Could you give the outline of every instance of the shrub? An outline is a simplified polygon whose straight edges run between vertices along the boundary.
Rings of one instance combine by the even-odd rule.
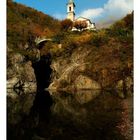
[[[99,33],[94,33],[92,39],[91,40],[91,44],[97,46],[95,47],[100,47],[102,45],[106,45],[108,42],[109,38],[106,32],[107,31],[102,30],[102,31],[97,32]]]
[[[46,27],[41,35],[46,37],[49,38],[54,36],[54,32],[47,27]]]
[[[47,32],[47,35],[52,36],[52,33],[58,33],[60,30],[60,22],[57,20],[36,10],[17,3],[12,1],[13,0],[8,0],[7,3],[7,42],[9,47],[11,46],[15,47],[19,45],[17,44],[29,44],[29,46],[32,46],[32,44],[37,36],[42,36],[42,33],[46,28],[45,32]]]
[[[130,14],[129,14],[121,20],[120,20],[114,24],[113,24],[108,33],[111,37],[115,37],[118,41],[125,43],[129,43],[128,42],[132,43],[133,41],[133,12]]]
[[[61,29],[65,31],[71,30],[73,25],[73,22],[71,20],[67,19],[63,20],[61,22]]]
[[[86,28],[87,26],[87,25],[86,21],[76,21],[74,24],[74,26],[75,28],[80,30],[80,31]]]
[[[132,13],[127,15],[124,19],[126,27],[131,30],[133,30],[133,20],[134,12],[132,12]]]

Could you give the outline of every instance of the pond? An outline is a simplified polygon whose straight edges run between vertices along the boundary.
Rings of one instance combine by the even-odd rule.
[[[114,91],[86,90],[81,90],[79,91],[56,92],[54,91],[44,91],[36,93],[27,93],[23,91],[8,91],[7,102],[7,139],[10,140],[133,140],[133,97],[132,93],[125,95],[122,93]]]

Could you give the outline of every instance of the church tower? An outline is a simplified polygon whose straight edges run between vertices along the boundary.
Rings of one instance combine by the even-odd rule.
[[[69,20],[74,21],[75,19],[75,14],[74,7],[75,9],[75,4],[73,0],[69,0],[69,2],[67,4],[67,19],[71,19]]]

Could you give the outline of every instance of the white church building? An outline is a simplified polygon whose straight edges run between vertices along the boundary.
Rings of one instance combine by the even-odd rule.
[[[74,1],[73,0],[69,0],[69,2],[67,4],[67,19],[69,19],[74,22],[81,21],[83,21],[87,23],[87,28],[86,26],[85,30],[96,30],[96,28],[95,23],[92,23],[91,20],[83,17],[79,17],[75,19],[75,6],[76,8]],[[77,30],[74,26],[72,29],[72,31],[76,31]]]

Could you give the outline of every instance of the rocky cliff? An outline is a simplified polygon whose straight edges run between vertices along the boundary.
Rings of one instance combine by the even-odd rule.
[[[33,67],[32,66],[32,61],[26,58],[25,55],[22,54],[18,52],[13,51],[13,50],[8,48],[7,52],[8,56],[7,61],[7,88],[16,89],[16,88],[21,89],[25,89],[31,91],[36,91],[37,86],[36,83],[36,79]]]
[[[121,56],[115,56],[116,47],[113,51],[108,46],[103,48],[99,48],[88,46],[84,46],[84,45],[74,49],[71,53],[66,54],[56,58],[52,60],[52,62],[51,66],[53,70],[52,78],[52,82],[49,87],[51,89],[66,89],[64,90],[73,89],[93,89],[110,88],[114,88],[123,90],[124,86],[126,86],[125,88],[131,89],[133,84],[133,80],[131,57],[126,59],[128,60],[124,62],[122,62]],[[121,53],[121,49],[120,52],[118,53]]]

